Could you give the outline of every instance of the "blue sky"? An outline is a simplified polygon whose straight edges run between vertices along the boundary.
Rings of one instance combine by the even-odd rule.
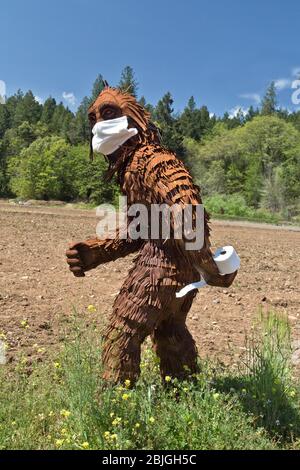
[[[240,106],[244,108],[257,104],[271,80],[277,80],[279,104],[292,110],[297,108],[291,101],[291,84],[300,65],[299,27],[300,17],[300,0],[252,0],[247,2],[240,0],[114,0],[110,1],[98,0],[91,1],[81,0],[4,0],[0,5],[0,80],[5,81],[8,96],[20,88],[25,91],[31,88],[35,95],[43,100],[50,94],[75,110],[83,96],[88,95],[95,77],[101,72],[111,85],[117,84],[122,69],[127,65],[132,65],[139,83],[139,95],[143,95],[154,105],[167,90],[173,94],[175,110],[182,110],[190,96],[194,96],[198,105],[206,104],[211,112],[219,114]]]

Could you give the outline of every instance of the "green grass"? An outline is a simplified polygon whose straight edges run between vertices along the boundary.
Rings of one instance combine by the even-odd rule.
[[[272,313],[262,318],[252,337],[247,339],[247,352],[238,372],[207,362],[201,364],[202,370],[192,381],[179,383],[175,380],[170,381],[165,389],[161,384],[158,371],[158,360],[147,346],[144,350],[142,364],[142,376],[135,388],[130,389],[124,386],[109,387],[101,381],[101,371],[99,330],[75,316],[71,334],[56,358],[28,367],[26,360],[21,358],[15,367],[2,366],[0,370],[0,449],[160,449],[261,449],[300,448],[300,413],[298,403],[298,388],[292,377],[292,372],[289,362],[290,352],[289,327],[286,319]]]

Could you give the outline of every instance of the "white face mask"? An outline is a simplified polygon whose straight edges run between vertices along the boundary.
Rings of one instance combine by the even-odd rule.
[[[107,120],[96,123],[92,130],[94,136],[92,142],[93,149],[95,152],[99,152],[105,155],[109,155],[114,152],[129,139],[137,134],[138,132],[137,128],[132,128],[128,129],[128,124],[127,116],[122,117],[110,120]]]

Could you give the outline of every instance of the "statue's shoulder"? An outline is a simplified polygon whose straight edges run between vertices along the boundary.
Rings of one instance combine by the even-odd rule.
[[[128,161],[126,167],[126,172],[137,172],[142,173],[145,168],[150,161],[157,157],[158,153],[157,150],[157,146],[153,145],[149,145],[143,144],[137,148]]]
[[[167,176],[171,173],[184,171],[188,174],[189,173],[184,164],[174,153],[159,145],[149,145],[141,145],[134,153],[128,162],[126,168],[125,173],[133,173],[138,174],[140,178],[148,178],[149,176],[154,174]]]

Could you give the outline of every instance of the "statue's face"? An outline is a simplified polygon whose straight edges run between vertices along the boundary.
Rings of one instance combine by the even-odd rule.
[[[88,110],[88,114],[91,130],[91,140],[92,138],[92,130],[96,123],[108,120],[112,120],[126,116],[128,123],[128,129],[133,128],[137,129],[140,136],[146,133],[148,129],[150,114],[138,103],[134,97],[125,92],[106,86]],[[132,137],[129,141],[134,144],[137,141]]]
[[[129,127],[138,127],[140,130],[145,131],[148,125],[150,115],[138,103],[134,97],[126,93],[116,89],[108,87],[106,87],[99,95],[98,97],[89,109],[88,113],[91,126],[95,125],[98,122],[105,120],[110,120],[122,117],[127,115]]]
[[[92,110],[90,110],[89,115],[89,120],[92,127],[98,122],[100,122],[106,120],[110,120],[118,118],[122,116],[122,112],[120,108],[116,105],[108,104],[104,104],[99,106],[98,107],[96,102],[95,102]]]

